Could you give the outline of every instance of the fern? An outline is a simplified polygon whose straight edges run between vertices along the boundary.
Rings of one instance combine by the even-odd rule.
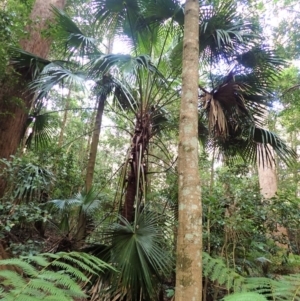
[[[74,298],[82,298],[86,296],[78,283],[88,282],[89,280],[86,274],[98,274],[105,269],[109,268],[114,270],[111,266],[105,263],[96,257],[85,253],[72,252],[70,253],[61,252],[56,254],[46,253],[40,255],[2,260],[0,262],[0,266],[14,266],[24,274],[23,277],[21,274],[8,269],[0,270],[0,277],[1,281],[0,288],[0,300],[11,301],[36,301],[40,300],[55,301],[70,301]]]
[[[264,295],[269,299],[276,301],[286,300],[293,301],[300,301],[300,274],[292,274],[294,275],[281,276],[279,280],[275,280],[267,278],[249,278],[246,283],[244,289],[249,291],[254,290],[259,293]]]
[[[227,301],[265,301],[269,300],[267,299],[262,295],[254,292],[244,292],[242,293],[238,293],[231,295],[227,296],[222,300]]]
[[[294,275],[283,276],[278,280],[267,278],[260,277],[254,278],[248,278],[245,282],[242,287],[243,292],[233,294],[224,298],[223,301],[239,301],[244,300],[259,301],[263,300],[284,301],[300,301],[300,274],[292,274]]]
[[[261,277],[255,277],[247,278],[240,275],[226,266],[222,259],[218,258],[213,258],[206,253],[203,253],[203,272],[204,276],[209,278],[212,282],[216,281],[228,291],[235,292],[228,296],[224,297],[223,301],[263,301],[267,300],[280,301],[300,301],[300,274],[296,274],[285,276],[281,276],[279,280]]]
[[[218,281],[218,285],[224,285],[227,290],[239,291],[243,285],[246,279],[242,276],[237,273],[232,269],[226,266],[222,259],[218,258],[213,258],[208,254],[204,252],[202,257],[203,259],[203,273],[205,277],[207,277],[212,281]]]

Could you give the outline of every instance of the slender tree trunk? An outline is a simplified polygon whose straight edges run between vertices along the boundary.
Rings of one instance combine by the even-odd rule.
[[[11,155],[15,154],[23,136],[25,133],[28,114],[31,108],[33,95],[25,91],[27,83],[31,78],[26,74],[22,74],[19,76],[13,73],[11,69],[7,71],[11,73],[0,83],[0,158],[4,158],[9,159]],[[67,0],[36,0],[31,13],[30,17],[32,24],[28,30],[30,33],[28,38],[20,41],[21,46],[24,50],[45,58],[48,54],[50,47],[51,41],[43,38],[41,34],[42,29],[46,28],[46,22],[52,18],[51,5],[61,8],[65,6]],[[0,197],[3,196],[6,185],[5,179],[0,179]]]
[[[198,90],[199,72],[198,68],[199,60],[199,0],[187,0],[185,7],[185,18],[183,48],[182,94],[180,112],[179,141],[178,169],[179,177],[179,210],[178,227],[176,273],[176,281],[175,300],[180,301],[184,300],[197,301],[202,301],[202,217],[201,192],[198,159]]]
[[[97,151],[100,135],[101,130],[102,120],[106,98],[106,96],[102,95],[99,98],[96,116],[95,121],[94,131],[93,131],[89,157],[87,168],[85,185],[86,193],[88,193],[92,187],[95,165],[96,161]],[[82,209],[79,214],[77,231],[75,241],[78,249],[82,246],[87,235],[87,230],[88,218],[85,212]]]
[[[98,106],[95,120],[95,124],[93,132],[91,139],[92,139],[87,167],[86,173],[85,184],[86,193],[88,193],[92,187],[96,160],[97,152],[100,136],[102,121],[103,114],[104,112],[104,108],[107,96],[105,94],[101,94],[98,101]],[[89,219],[86,214],[82,209],[79,214],[78,228],[76,236],[77,248],[83,245],[85,239],[87,235],[87,228],[89,221]],[[108,44],[106,53],[109,54],[112,52],[113,38],[110,37],[108,40]],[[99,85],[104,85],[107,77],[103,74],[102,83]]]
[[[71,87],[69,89],[68,95],[66,99],[65,108],[64,112],[63,119],[61,126],[59,137],[58,144],[58,148],[61,148],[63,144],[64,135],[67,122],[68,116],[68,110],[70,105],[70,101]]]
[[[106,97],[101,95],[99,99],[94,129],[92,136],[92,140],[90,150],[89,159],[87,167],[86,180],[85,185],[86,183],[86,191],[88,191],[91,189],[94,175],[95,164],[96,160],[97,151],[100,135],[101,130],[102,120],[106,98]]]

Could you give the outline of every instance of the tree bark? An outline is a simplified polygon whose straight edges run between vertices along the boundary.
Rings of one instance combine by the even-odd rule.
[[[270,162],[267,164],[258,164],[258,168],[259,184],[261,192],[261,196],[262,195],[264,199],[269,199],[275,196],[278,188],[277,181],[277,177],[275,163],[271,164]],[[276,225],[277,231],[272,233],[272,236],[276,239],[283,241],[282,240],[288,242],[288,233],[286,228],[278,224]],[[281,243],[277,242],[278,246],[285,248],[289,247],[287,246],[289,245]],[[261,151],[264,155],[265,150],[261,150]],[[270,148],[269,152],[273,152]]]
[[[58,148],[61,148],[63,144],[64,137],[66,125],[67,125],[68,113],[69,108],[70,104],[70,100],[71,88],[70,86],[67,98],[64,100],[66,100],[64,113],[59,136],[58,144]]]
[[[95,121],[94,130],[92,136],[92,142],[91,142],[89,158],[87,167],[86,180],[86,191],[88,191],[91,189],[93,180],[95,166],[97,151],[100,135],[101,130],[102,120],[106,98],[105,96],[101,95],[99,99]]]
[[[12,70],[9,70],[10,74],[0,83],[0,158],[4,158],[9,159],[11,155],[15,154],[25,132],[28,114],[32,105],[33,94],[26,92],[26,86],[30,78],[27,74],[13,74]],[[51,40],[42,38],[41,31],[47,27],[47,21],[52,19],[51,4],[62,9],[65,5],[67,0],[36,0],[31,13],[30,18],[33,24],[27,29],[30,33],[28,38],[21,41],[20,42],[21,47],[25,50],[41,57],[46,58],[50,49]],[[3,196],[6,184],[5,180],[0,178],[0,197]]]
[[[184,29],[183,52],[182,91],[180,114],[179,137],[178,171],[179,175],[179,206],[176,267],[176,279],[175,300],[180,301],[185,300],[198,301],[202,301],[202,217],[201,194],[200,180],[198,162],[198,90],[199,72],[198,68],[199,60],[199,0],[187,0],[185,7],[185,18]]]
[[[91,137],[92,141],[90,147],[90,151],[87,166],[86,172],[85,185],[86,193],[88,193],[92,187],[94,175],[95,166],[98,146],[99,142],[105,103],[107,99],[107,95],[101,93],[98,102],[98,106],[95,121],[94,129]],[[82,209],[79,214],[78,226],[75,241],[78,249],[83,245],[84,241],[87,236],[87,229],[90,222],[89,218]],[[113,38],[108,38],[107,54],[111,54],[113,43]],[[107,80],[107,75],[103,75],[102,81],[97,84],[101,85],[105,85]]]
[[[130,222],[134,222],[134,210],[139,210],[140,205],[143,197],[146,193],[145,189],[147,185],[147,156],[150,140],[152,135],[151,130],[151,114],[146,110],[140,113],[139,113],[136,119],[135,132],[132,139],[131,150],[131,155],[129,159],[129,164],[130,169],[126,180],[127,184],[126,188],[125,199],[122,212],[122,216]],[[134,209],[134,205],[137,207]]]
[[[92,187],[95,166],[98,146],[100,136],[102,120],[106,98],[106,96],[102,95],[99,97],[97,111],[95,121],[94,130],[92,136],[92,142],[91,142],[89,158],[87,167],[85,187],[87,194]],[[75,241],[76,239],[76,247],[79,248],[82,246],[87,235],[88,218],[86,214],[83,210],[80,210],[78,219],[78,223],[76,236]]]

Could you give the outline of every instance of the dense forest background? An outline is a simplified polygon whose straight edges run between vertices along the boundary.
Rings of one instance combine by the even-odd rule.
[[[1,300],[102,300],[106,301],[175,300],[176,278],[176,261],[178,233],[178,209],[195,206],[178,200],[178,194],[185,196],[178,183],[182,166],[178,166],[179,124],[183,121],[180,112],[185,3],[174,0],[52,0],[5,0],[0,3],[0,292]],[[200,291],[198,300],[300,300],[300,193],[299,189],[300,101],[300,4],[295,0],[259,1],[200,1],[199,27],[198,135],[197,140],[202,206],[202,250],[195,250],[192,243],[185,248],[200,255],[203,278],[200,285],[193,285]],[[188,261],[177,255],[177,266],[188,266]]]

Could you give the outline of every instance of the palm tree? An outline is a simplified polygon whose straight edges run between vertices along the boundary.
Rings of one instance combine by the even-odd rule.
[[[230,67],[230,73],[224,76],[215,77],[211,82],[213,86],[211,92],[207,91],[201,86],[200,103],[199,110],[200,114],[199,127],[206,130],[208,140],[205,141],[208,147],[217,147],[220,153],[226,158],[227,162],[240,158],[247,162],[257,162],[263,166],[273,164],[274,156],[270,148],[271,147],[281,160],[289,165],[295,157],[295,152],[291,149],[275,134],[263,128],[264,124],[264,116],[266,111],[266,107],[270,105],[273,97],[272,90],[274,79],[281,69],[284,62],[274,54],[271,50],[256,47],[232,57],[234,62]],[[204,124],[208,124],[207,128]]]
[[[89,191],[85,191],[78,193],[71,199],[55,199],[47,202],[51,205],[53,213],[58,213],[60,217],[57,227],[63,234],[63,239],[59,243],[55,251],[65,251],[75,249],[78,245],[78,241],[79,233],[86,232],[88,231],[86,223],[82,223],[82,217],[84,216],[86,220],[94,214],[99,207],[101,203],[101,197],[103,200],[103,196],[98,195],[98,193],[92,187]],[[52,222],[56,225],[57,221]],[[67,246],[67,249],[63,249],[63,248]],[[81,229],[84,227],[84,230]]]

